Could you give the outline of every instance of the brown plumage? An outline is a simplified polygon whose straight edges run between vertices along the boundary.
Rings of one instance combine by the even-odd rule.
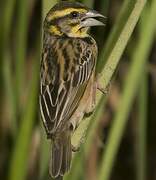
[[[51,176],[55,178],[62,176],[69,171],[71,163],[72,155],[71,135],[82,118],[84,114],[92,110],[94,103],[95,73],[95,68],[97,56],[97,46],[95,40],[87,34],[88,28],[93,25],[98,25],[96,19],[93,23],[93,17],[103,16],[95,12],[90,10],[82,4],[76,3],[62,2],[53,7],[47,15],[44,24],[44,30],[43,49],[41,65],[40,88],[40,106],[43,123],[45,127],[47,135],[52,141],[52,147],[51,160],[49,168]],[[87,17],[87,12],[92,12],[92,17],[91,14]],[[85,25],[88,21],[88,26]],[[86,21],[87,18],[91,20]]]

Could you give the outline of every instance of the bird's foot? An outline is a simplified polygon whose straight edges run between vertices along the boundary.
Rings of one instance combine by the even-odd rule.
[[[97,89],[105,95],[107,95],[110,89],[110,83],[108,84],[106,88],[105,89],[101,83],[100,83],[98,79],[100,78],[98,78],[96,82],[97,84]]]
[[[72,145],[72,152],[78,152],[80,150],[80,146],[76,147]]]

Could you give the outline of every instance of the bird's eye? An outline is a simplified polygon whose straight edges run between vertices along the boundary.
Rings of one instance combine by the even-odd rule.
[[[73,18],[77,18],[79,15],[80,14],[76,11],[75,11],[71,12],[72,19]]]

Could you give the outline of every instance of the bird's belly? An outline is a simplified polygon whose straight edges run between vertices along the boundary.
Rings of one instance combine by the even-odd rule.
[[[89,114],[93,112],[95,105],[96,88],[95,75],[93,72],[92,76],[91,76],[87,86],[84,94],[79,103],[79,105],[76,110],[73,114],[70,119],[70,121],[73,127],[73,130],[77,129],[76,128],[82,120],[85,114]]]

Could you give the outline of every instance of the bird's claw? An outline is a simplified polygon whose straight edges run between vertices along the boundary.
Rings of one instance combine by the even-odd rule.
[[[107,95],[109,91],[110,87],[110,84],[107,84],[109,85],[105,88],[103,88],[101,84],[98,82],[97,83],[97,89],[105,95]]]
[[[72,151],[74,152],[78,152],[80,149],[79,145],[78,147],[76,147],[72,145]]]

